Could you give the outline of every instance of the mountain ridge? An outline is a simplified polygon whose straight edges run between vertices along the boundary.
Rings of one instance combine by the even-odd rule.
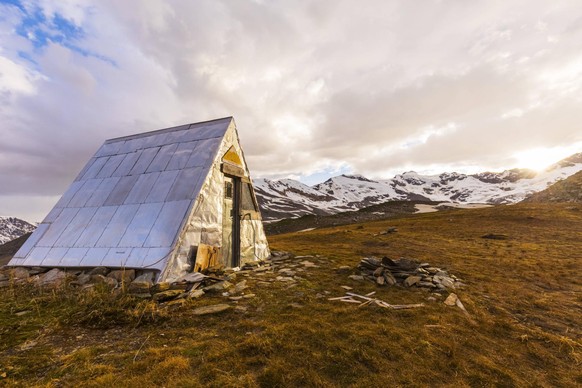
[[[444,202],[467,204],[503,204],[516,203],[582,170],[582,153],[577,153],[554,164],[541,172],[520,168],[511,169],[500,172],[485,172],[473,174],[465,174],[454,172],[446,172],[435,175],[423,175],[410,171],[399,174],[390,179],[373,180],[358,174],[344,174],[332,177],[321,183],[311,186],[292,179],[271,180],[265,179],[255,180],[255,189],[264,220],[271,221],[308,215],[328,215],[346,211],[355,210],[389,201],[402,200]]]

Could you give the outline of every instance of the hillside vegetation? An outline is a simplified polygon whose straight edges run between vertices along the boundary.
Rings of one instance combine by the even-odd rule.
[[[91,293],[80,293],[69,286],[57,292],[18,285],[0,289],[0,386],[212,386],[216,387],[395,386],[580,386],[582,382],[582,307],[580,303],[582,292],[582,211],[567,204],[520,204],[483,209],[443,211],[270,237],[271,248],[308,256],[317,267],[305,268],[294,283],[276,280],[279,273],[261,272],[237,279],[247,279],[253,297],[233,303],[220,293],[168,307],[99,289]],[[403,256],[440,267],[462,279],[466,286],[456,292],[469,313],[442,303],[447,294],[429,302],[430,292],[415,288],[379,287],[370,282],[348,279],[363,256],[399,258]],[[342,286],[350,286],[357,294],[377,293],[373,296],[392,304],[425,303],[424,307],[410,310],[390,310],[371,305],[361,306],[327,299],[346,294]],[[237,307],[216,315],[197,316],[192,313],[194,307],[225,302]],[[482,239],[482,235],[503,235],[503,239]],[[378,234],[390,227],[397,227],[397,233]],[[351,266],[347,273],[336,269],[341,266]],[[300,269],[302,258],[292,265]]]

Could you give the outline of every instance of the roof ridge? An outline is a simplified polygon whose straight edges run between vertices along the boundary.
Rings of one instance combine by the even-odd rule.
[[[226,120],[232,120],[234,116],[227,116],[227,117],[199,122],[194,122],[166,128],[133,134],[109,139],[105,140],[104,144],[108,144],[124,140],[129,140],[138,138],[145,137],[157,134],[174,132],[183,129],[188,129],[193,126]]]

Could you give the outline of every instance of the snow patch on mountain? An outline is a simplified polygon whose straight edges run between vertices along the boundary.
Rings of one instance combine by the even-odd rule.
[[[526,169],[513,169],[500,172],[487,172],[469,175],[454,172],[435,175],[421,175],[413,171],[406,172],[386,180],[372,180],[360,175],[342,175],[331,178],[324,182],[310,187],[300,182],[291,179],[275,180],[260,179],[255,181],[255,187],[264,219],[271,220],[297,217],[309,214],[332,214],[342,211],[353,210],[393,200],[419,200],[465,204],[505,204],[519,202],[534,193],[545,189],[549,186],[582,170],[582,152],[561,161],[540,173]]]
[[[37,227],[32,224],[20,219],[13,217],[0,216],[0,245],[17,238],[25,234],[33,231]]]

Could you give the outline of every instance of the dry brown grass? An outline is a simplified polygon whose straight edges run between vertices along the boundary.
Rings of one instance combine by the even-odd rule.
[[[312,259],[321,266],[308,271],[295,288],[277,281],[269,285],[258,284],[261,275],[248,279],[255,298],[239,302],[247,312],[231,310],[216,316],[194,316],[190,311],[197,306],[225,301],[221,295],[203,298],[171,312],[140,302],[100,294],[87,299],[67,291],[53,294],[31,290],[10,289],[0,291],[0,374],[7,373],[0,383],[9,386],[214,386],[218,387],[329,386],[574,386],[582,384],[581,306],[582,212],[565,205],[516,205],[486,209],[439,212],[358,225],[353,225],[271,237],[270,242],[275,249],[325,256],[330,260]],[[378,288],[372,283],[353,281],[333,269],[341,265],[355,266],[364,255],[412,258],[439,266],[464,279],[468,287],[457,292],[472,318],[466,317],[458,308],[425,301],[429,293],[418,289]],[[327,291],[330,296],[344,295],[340,285],[349,285],[358,293],[376,291],[379,298],[393,304],[426,302],[423,309],[394,311],[369,306],[361,308],[320,297]],[[487,233],[507,234],[509,240],[489,240],[479,237]],[[398,233],[373,237],[389,226],[397,226]],[[24,310],[33,311],[19,317],[14,313]],[[26,341],[36,342],[27,350]]]

